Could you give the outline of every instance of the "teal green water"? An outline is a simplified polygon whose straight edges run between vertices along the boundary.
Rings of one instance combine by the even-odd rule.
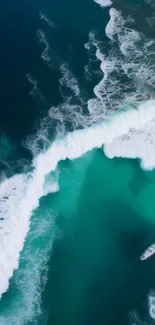
[[[103,324],[110,325],[117,324],[121,325],[134,324],[131,312],[136,311],[140,320],[145,321],[149,324],[154,324],[149,316],[148,293],[155,288],[155,261],[153,257],[144,262],[140,262],[140,256],[146,247],[155,241],[155,202],[153,194],[155,190],[155,171],[147,172],[142,170],[138,160],[116,159],[109,159],[105,157],[102,149],[96,149],[75,160],[66,160],[59,163],[56,173],[59,185],[59,191],[48,195],[41,198],[39,206],[31,218],[30,230],[27,236],[24,248],[21,254],[19,267],[11,280],[9,289],[1,298],[0,313],[2,324],[23,324],[23,318],[26,324],[53,325],[71,325]]]
[[[50,195],[43,200],[42,205],[50,205],[57,215],[56,224],[60,232],[59,237],[55,242],[49,264],[49,272],[47,284],[43,295],[44,307],[50,315],[47,324],[104,324],[114,324],[117,318],[117,324],[127,324],[129,320],[129,313],[134,310],[138,311],[143,318],[148,316],[147,296],[155,281],[155,262],[154,258],[144,262],[140,262],[140,256],[145,248],[155,240],[155,224],[154,217],[155,205],[152,194],[155,189],[155,172],[144,172],[140,167],[138,161],[118,159],[108,160],[101,150],[93,150],[78,160],[61,162],[59,166],[59,178],[60,192]]]

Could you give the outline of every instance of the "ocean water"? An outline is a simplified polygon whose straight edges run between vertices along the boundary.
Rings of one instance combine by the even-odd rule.
[[[155,242],[155,52],[155,5],[153,0],[116,0],[52,1],[6,0],[1,3],[0,27],[1,39],[0,64],[1,68],[0,81],[1,108],[0,131],[0,325],[151,325],[155,324],[155,256],[143,262],[139,258],[149,245]]]

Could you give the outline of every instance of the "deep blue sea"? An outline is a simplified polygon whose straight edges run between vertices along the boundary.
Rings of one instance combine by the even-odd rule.
[[[155,255],[145,261],[140,261],[140,256],[148,246],[155,243],[155,50],[155,0],[81,0],[77,1],[31,0],[2,0],[0,8],[0,97],[1,101],[0,120],[0,325],[155,325]]]

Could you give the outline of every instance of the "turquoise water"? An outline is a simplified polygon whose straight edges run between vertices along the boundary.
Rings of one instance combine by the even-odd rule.
[[[45,306],[48,310],[50,315],[47,324],[87,324],[100,323],[112,324],[117,320],[118,324],[126,324],[129,320],[129,312],[136,309],[141,313],[141,317],[148,317],[148,307],[146,303],[146,297],[154,282],[154,261],[150,259],[144,264],[140,262],[139,257],[146,246],[154,240],[154,219],[144,214],[141,198],[143,191],[147,191],[150,184],[149,176],[140,170],[138,162],[115,160],[109,161],[103,154],[102,150],[96,150],[73,163],[67,162],[60,165],[61,174],[60,179],[61,191],[51,198],[51,203],[58,213],[57,222],[63,234],[61,240],[57,240],[53,248],[53,253],[49,261],[50,268],[49,277],[44,294]]]
[[[0,54],[1,70],[0,82],[1,88],[0,151],[0,325],[118,325],[153,325],[155,320],[155,256],[143,262],[139,259],[148,246],[155,242],[155,113],[154,71],[155,36],[154,32],[155,10],[154,3],[150,1],[124,1],[88,0],[75,2],[67,1],[16,1],[12,4],[9,0],[1,5],[1,39],[2,49]]]
[[[154,258],[142,263],[139,258],[145,248],[154,241],[155,226],[154,215],[154,203],[150,194],[154,192],[154,171],[145,173],[139,166],[139,161],[114,159],[110,160],[106,158],[101,150],[94,150],[74,161],[67,160],[58,164],[60,191],[53,194],[49,194],[40,201],[40,206],[32,219],[31,229],[21,256],[19,268],[11,282],[9,291],[4,295],[1,301],[1,311],[8,322],[8,314],[12,318],[13,312],[19,320],[19,317],[30,318],[40,314],[39,324],[82,324],[100,324],[104,322],[111,325],[117,319],[119,324],[130,323],[132,318],[130,312],[136,310],[139,314],[140,319],[149,322],[149,310],[147,300],[147,295],[154,287]],[[46,278],[45,287],[40,297],[40,291]],[[42,313],[38,303],[41,298]],[[43,272],[40,283],[40,268]],[[27,322],[34,324],[34,320]]]

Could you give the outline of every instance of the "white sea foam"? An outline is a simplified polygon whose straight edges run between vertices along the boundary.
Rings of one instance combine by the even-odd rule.
[[[73,74],[72,74],[67,65],[68,64],[62,64],[60,68],[60,69],[62,76],[59,81],[61,86],[68,87],[70,89],[71,89],[75,96],[79,96],[80,95],[80,91],[79,84],[77,80]]]
[[[126,75],[131,78],[137,73],[143,80],[147,81],[150,85],[154,84],[154,73],[152,77],[151,71],[154,71],[154,65],[153,58],[155,46],[155,41],[146,38],[142,33],[138,32],[132,28],[133,19],[131,17],[123,18],[120,12],[113,8],[109,10],[110,18],[105,30],[107,37],[112,41],[111,46],[112,44],[112,50],[110,54],[111,58],[114,58],[117,63],[120,64],[119,70],[123,69]],[[119,47],[115,51],[115,47]]]
[[[44,194],[45,196],[49,194],[50,193],[54,193],[58,191],[59,191],[58,179],[58,175],[60,174],[56,173],[55,176],[54,176],[50,174],[45,177],[44,186]]]
[[[73,132],[66,135],[67,136],[54,142],[48,150],[44,154],[40,154],[34,161],[35,166],[38,166],[38,172],[42,170],[46,170],[44,174],[48,174],[51,170],[55,170],[58,161],[63,160],[67,158],[74,159],[82,155],[86,152],[96,147],[100,147],[104,144],[108,144],[112,142],[117,137],[125,135],[133,129],[138,130],[142,130],[148,122],[152,121],[155,117],[155,100],[150,100],[143,103],[139,104],[139,108],[131,108],[123,111],[112,116],[109,120],[85,129],[81,130],[76,130]],[[147,164],[145,160],[147,158],[144,156],[140,158]],[[155,160],[152,161],[152,167],[155,167]],[[44,165],[44,158],[47,162],[45,167]],[[52,159],[53,156],[56,159]]]
[[[87,41],[84,45],[84,47],[88,53],[87,58],[88,56],[88,64],[84,66],[84,70],[85,78],[89,81],[93,81],[93,77],[100,76],[98,77],[102,78],[102,71],[96,67],[97,58],[95,57],[94,56],[94,52],[93,48],[96,44],[97,42],[95,38],[95,33],[91,32],[90,31],[88,42]],[[94,69],[94,65],[95,63],[95,67]]]
[[[83,110],[83,106],[87,104],[85,102],[82,98],[80,88],[78,81],[74,75],[69,69],[68,64],[63,64],[60,68],[61,75],[62,75],[60,79],[59,80],[59,89],[64,102],[60,104],[61,105],[55,107],[51,107],[49,111],[49,116],[52,120],[53,123],[54,119],[57,123],[57,133],[60,134],[65,134],[66,128],[66,124],[68,124],[69,125],[71,130],[73,130],[79,127],[85,127],[91,124],[92,124],[92,120],[90,124],[90,117],[85,115],[84,114]]]
[[[30,73],[27,73],[26,76],[27,79],[32,86],[32,88],[29,93],[30,96],[32,96],[32,98],[37,98],[41,99],[43,103],[46,103],[46,100],[44,96],[40,90],[38,84],[37,80],[34,79]]]
[[[51,142],[50,132],[51,133],[53,133],[53,125],[51,125],[51,122],[49,117],[47,116],[41,120],[40,127],[36,126],[35,131],[36,131],[35,134],[30,137],[28,136],[24,142],[23,140],[23,146],[29,150],[33,156],[37,156],[41,151],[45,151],[49,146]]]
[[[115,34],[118,34],[118,29],[121,29],[123,27],[124,23],[124,21],[121,15],[121,13],[114,8],[111,8],[109,12],[110,18],[109,23],[108,21],[107,25],[105,29],[105,32],[108,38],[112,40],[113,40]]]
[[[56,28],[56,24],[52,21],[46,16],[41,12],[40,11],[39,17],[40,15],[40,19],[47,23],[50,27],[55,28]]]
[[[74,130],[79,127],[82,126],[82,127],[90,125],[90,119],[89,117],[84,115],[83,112],[82,107],[78,104],[71,104],[69,100],[63,104],[56,107],[51,107],[51,109],[49,111],[49,115],[52,120],[53,121],[57,121],[57,129],[59,134],[65,134],[66,128],[65,123],[68,123],[73,130]]]
[[[28,236],[24,250],[21,255],[20,259],[20,263],[18,271],[14,275],[14,299],[10,299],[8,304],[1,310],[0,319],[0,325],[23,325],[32,322],[33,324],[37,324],[38,317],[42,314],[41,305],[41,294],[45,284],[47,280],[47,264],[50,254],[52,247],[53,240],[55,236],[56,230],[54,226],[54,219],[52,216],[52,212],[48,209],[44,209],[42,212],[40,208],[38,213],[35,217],[34,215],[31,224],[31,230]]]
[[[147,21],[151,28],[154,28],[155,22],[155,16],[154,15],[145,19],[147,20]]]
[[[35,325],[34,318],[39,316],[41,312],[40,306],[41,292],[46,281],[46,265],[53,241],[54,232],[52,212],[45,209],[42,211],[39,210],[39,214],[33,217],[31,225],[31,230],[27,239],[25,248],[21,256],[19,266],[19,255],[23,248],[26,236],[30,228],[30,218],[34,210],[39,204],[39,198],[50,193],[58,190],[57,178],[48,176],[47,178],[34,172],[32,173],[15,175],[9,179],[5,179],[0,186],[0,254],[1,258],[0,265],[0,296],[7,291],[9,284],[9,280],[12,276],[14,271],[19,267],[18,271],[14,273],[14,281],[18,296],[14,291],[14,300],[10,300],[9,305],[2,310],[0,317],[0,324],[21,325],[31,320]],[[34,243],[36,239],[38,242]]]
[[[112,5],[112,1],[110,0],[93,0],[102,7],[107,7]]]
[[[110,20],[106,28],[106,33],[111,41],[112,50],[107,58],[100,54],[99,49],[99,43],[94,42],[97,48],[96,55],[101,62],[101,69],[103,72],[103,78],[99,84],[95,87],[94,91],[96,96],[104,105],[105,112],[107,112],[106,108],[108,98],[109,109],[113,110],[112,105],[116,108],[122,103],[126,103],[138,100],[143,100],[147,98],[147,96],[154,96],[153,90],[148,90],[148,86],[145,86],[145,81],[151,86],[155,81],[154,72],[153,55],[155,43],[154,40],[148,40],[145,36],[130,28],[129,25],[132,24],[132,20],[129,16],[125,21],[122,17],[120,12],[113,8],[110,8]],[[152,107],[152,112],[147,108],[141,111],[143,115],[142,120],[146,120],[145,121],[145,125],[139,131],[138,128],[133,128],[124,136],[116,138],[109,144],[104,146],[104,151],[109,158],[117,157],[136,158],[140,158],[142,162],[142,167],[146,169],[150,169],[154,167],[154,156],[153,154],[155,146],[154,137],[155,139],[155,122],[153,118],[145,119],[147,114],[154,114],[154,104],[149,103]],[[134,87],[133,78],[137,74],[143,82],[144,80],[143,89]],[[125,84],[125,88],[121,81],[117,75],[121,74],[122,69],[129,81]],[[119,94],[118,101],[116,96],[111,96],[113,92]],[[90,109],[93,108],[93,102],[90,102]],[[110,93],[107,99],[107,94],[110,88]],[[139,125],[140,121],[136,120],[137,125]],[[113,73],[115,73],[115,78]],[[136,114],[134,118],[136,119]]]
[[[41,58],[46,62],[49,67],[52,67],[51,58],[49,53],[50,49],[50,47],[46,36],[44,31],[42,30],[38,30],[37,32],[37,36],[40,44],[44,44],[44,49],[41,55]]]
[[[101,80],[94,88],[95,99],[90,99],[88,102],[88,109],[93,121],[97,122],[106,117],[109,112],[120,107],[120,105],[124,103],[129,101],[127,94],[130,89],[130,85],[127,83],[122,83],[121,79],[124,73],[122,67],[123,61],[120,60],[120,57],[117,57],[117,48],[116,53],[110,52],[108,57],[102,51],[100,41],[98,41],[94,33],[89,33],[89,41],[86,45],[88,52],[92,52],[91,48],[94,47],[96,50],[95,54],[97,59],[101,62],[100,66],[102,74]],[[130,93],[130,98],[131,100],[132,93]],[[134,100],[136,100],[136,96],[134,96]]]
[[[94,47],[96,51],[95,53],[96,59],[100,61],[100,68],[103,75],[102,79],[94,88],[94,93],[96,98],[88,101],[88,109],[94,121],[98,121],[104,118],[106,118],[110,111],[114,111],[126,103],[136,101],[145,100],[151,97],[151,92],[145,91],[145,85],[143,91],[136,87],[134,82],[134,78],[137,74],[144,82],[151,86],[155,84],[155,72],[154,59],[155,41],[147,39],[144,35],[131,28],[133,21],[132,17],[123,18],[120,12],[114,8],[110,8],[110,19],[106,27],[105,33],[110,40],[108,54],[101,41],[97,40],[97,35],[92,32],[89,35],[89,41],[84,45],[92,61],[93,52],[92,50]]]
[[[148,325],[150,324],[149,320],[141,320],[139,317],[138,313],[135,311],[133,311],[129,313],[130,324],[133,325]]]
[[[132,58],[131,62],[137,58],[138,54],[141,54],[141,48],[139,52],[138,46],[137,48],[136,46],[138,41],[140,41],[143,37],[143,35],[135,30],[129,27],[134,21],[131,17],[127,17],[125,21],[122,16],[120,11],[116,10],[115,8],[111,8],[109,12],[110,18],[110,19],[106,27],[105,32],[108,38],[113,41],[117,41],[119,44],[121,52],[126,56],[132,56],[132,51],[136,51],[136,58]]]
[[[136,124],[137,122],[137,127],[131,127],[128,132],[124,135],[120,137],[115,138],[110,144],[106,144],[104,148],[105,155],[110,158],[119,157],[130,158],[134,159],[135,158],[141,158],[141,164],[142,168],[147,169],[151,169],[155,167],[155,121],[154,117],[155,107],[155,102],[151,102],[148,107],[147,104],[143,106],[144,110],[142,109],[140,115],[139,112],[133,116]],[[129,113],[128,119],[132,118],[132,112],[131,115]],[[121,123],[126,122],[122,120]]]
[[[29,84],[32,84],[32,91],[31,89],[30,94],[33,98],[37,92],[37,94],[40,92],[38,86],[37,81],[32,77],[30,73],[27,73],[26,76],[27,80],[31,83]]]
[[[126,104],[138,101],[144,101],[150,97],[155,97],[154,89],[148,88],[155,83],[155,74],[154,57],[155,41],[147,39],[143,34],[139,33],[131,28],[133,21],[129,16],[125,21],[120,12],[113,8],[110,8],[110,20],[106,28],[106,34],[110,41],[110,49],[108,54],[104,54],[104,49],[94,33],[89,33],[89,42],[84,46],[92,57],[92,47],[96,48],[96,58],[101,62],[100,66],[103,76],[100,82],[95,86],[94,91],[96,98],[88,101],[88,109],[92,117],[97,121],[107,119],[113,111]],[[104,150],[109,158],[117,157],[140,158],[142,167],[146,169],[150,169],[154,167],[155,160],[152,153],[155,149],[155,144],[154,140],[155,136],[154,107],[154,102],[146,102],[145,108],[141,111],[144,117],[140,117],[138,110],[134,117],[138,126],[132,126],[129,130],[119,137],[116,136],[112,142],[105,145]],[[133,79],[137,75],[140,79],[141,87],[136,86]],[[126,115],[123,114],[120,122],[126,125]],[[141,121],[145,121],[143,126],[138,127]],[[128,113],[128,118],[132,116],[132,112]],[[139,121],[136,116],[141,119]],[[128,123],[131,123],[130,118]],[[147,119],[145,119],[147,114]]]
[[[29,229],[29,217],[33,209],[37,208],[38,202],[38,198],[37,189],[35,189],[34,193],[30,198],[28,190],[35,188],[35,182],[34,178],[30,178],[25,175],[17,175],[7,180],[6,180],[1,184],[0,191],[1,198],[0,199],[0,224],[1,222],[0,231],[0,251],[1,259],[0,276],[1,280],[0,287],[0,295],[8,289],[8,282],[9,278],[13,276],[13,270],[18,269],[19,252],[22,250],[25,238],[26,235]]]
[[[155,320],[155,293],[153,290],[148,296],[148,300],[149,314],[152,319]]]

